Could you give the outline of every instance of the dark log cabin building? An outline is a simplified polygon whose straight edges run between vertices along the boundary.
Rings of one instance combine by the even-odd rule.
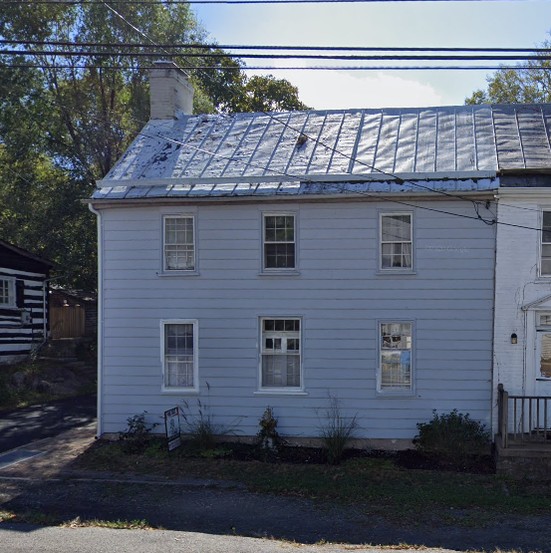
[[[14,362],[29,354],[33,347],[41,344],[47,336],[48,330],[48,280],[52,263],[40,258],[29,252],[4,241],[0,240],[0,363]]]

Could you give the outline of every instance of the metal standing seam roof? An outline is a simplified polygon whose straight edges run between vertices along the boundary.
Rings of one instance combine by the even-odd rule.
[[[447,190],[483,190],[497,187],[491,178],[501,171],[551,170],[551,104],[531,105],[486,105],[422,108],[360,109],[274,113],[241,113],[233,115],[208,115],[184,116],[175,120],[150,120],[122,157],[98,186],[93,199],[104,199],[183,196],[236,196],[286,194],[332,194],[346,192],[400,192],[417,190],[408,180],[431,180],[431,186]],[[402,185],[389,183],[396,178],[408,179]]]

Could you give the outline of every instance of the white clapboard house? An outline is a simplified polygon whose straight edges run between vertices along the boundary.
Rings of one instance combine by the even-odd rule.
[[[191,115],[193,90],[177,67],[161,62],[151,75],[151,118],[113,169],[98,185],[89,205],[98,217],[100,278],[99,327],[99,435],[124,431],[128,417],[146,411],[149,422],[159,422],[164,410],[183,404],[197,415],[199,402],[218,425],[234,428],[239,436],[255,436],[264,408],[272,407],[283,436],[304,439],[318,437],[331,398],[337,398],[343,416],[358,416],[357,437],[377,446],[402,447],[416,435],[416,424],[431,419],[434,408],[441,413],[457,409],[489,425],[492,417],[492,348],[497,205],[495,199],[502,171],[530,170],[533,130],[550,117],[550,106],[464,106],[452,107]]]
[[[48,292],[47,281],[52,264],[45,260],[40,258],[29,252],[4,241],[0,240],[0,363],[7,363],[19,360],[30,353],[33,346],[38,346],[43,343],[47,335],[48,321]]]

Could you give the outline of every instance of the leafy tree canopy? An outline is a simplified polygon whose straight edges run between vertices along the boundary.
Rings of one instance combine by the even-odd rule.
[[[493,103],[497,104],[510,103],[546,103],[551,102],[551,60],[542,59],[532,60],[527,63],[522,63],[525,68],[511,69],[501,69],[487,78],[488,85],[486,90],[477,90],[466,100],[466,104],[486,104]],[[544,41],[540,47],[547,49],[551,48],[551,41]]]
[[[111,9],[105,4],[11,4],[0,9],[0,38],[16,41],[50,41],[118,45],[109,47],[57,47],[78,54],[69,58],[56,55],[54,46],[24,44],[5,47],[18,52],[0,56],[0,237],[56,262],[58,275],[66,275],[61,281],[76,287],[93,287],[95,275],[95,220],[82,201],[90,196],[95,181],[104,177],[148,119],[148,69],[163,51],[162,44],[193,44],[206,46],[194,50],[200,57],[176,55],[171,58],[189,74],[196,90],[194,105],[195,113],[305,109],[295,88],[287,81],[270,76],[247,78],[241,61],[206,43],[207,35],[198,23],[188,3],[162,4],[147,1],[137,4],[117,4]],[[121,44],[151,44],[150,56],[123,56]]]

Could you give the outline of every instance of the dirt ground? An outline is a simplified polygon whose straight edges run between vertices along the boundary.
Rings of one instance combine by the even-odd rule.
[[[94,440],[94,427],[88,426],[22,448],[38,453],[33,458],[0,468],[0,511],[7,511],[25,517],[30,512],[46,522],[95,519],[106,520],[145,520],[156,528],[220,535],[237,535],[255,537],[269,537],[307,544],[326,542],[354,545],[365,544],[392,546],[407,544],[414,547],[441,548],[462,551],[492,551],[496,550],[551,553],[551,517],[503,517],[484,527],[444,526],[436,524],[404,525],[371,516],[367,517],[357,508],[303,499],[252,493],[236,483],[190,479],[166,482],[154,474],[138,476],[76,471],[73,462]]]

